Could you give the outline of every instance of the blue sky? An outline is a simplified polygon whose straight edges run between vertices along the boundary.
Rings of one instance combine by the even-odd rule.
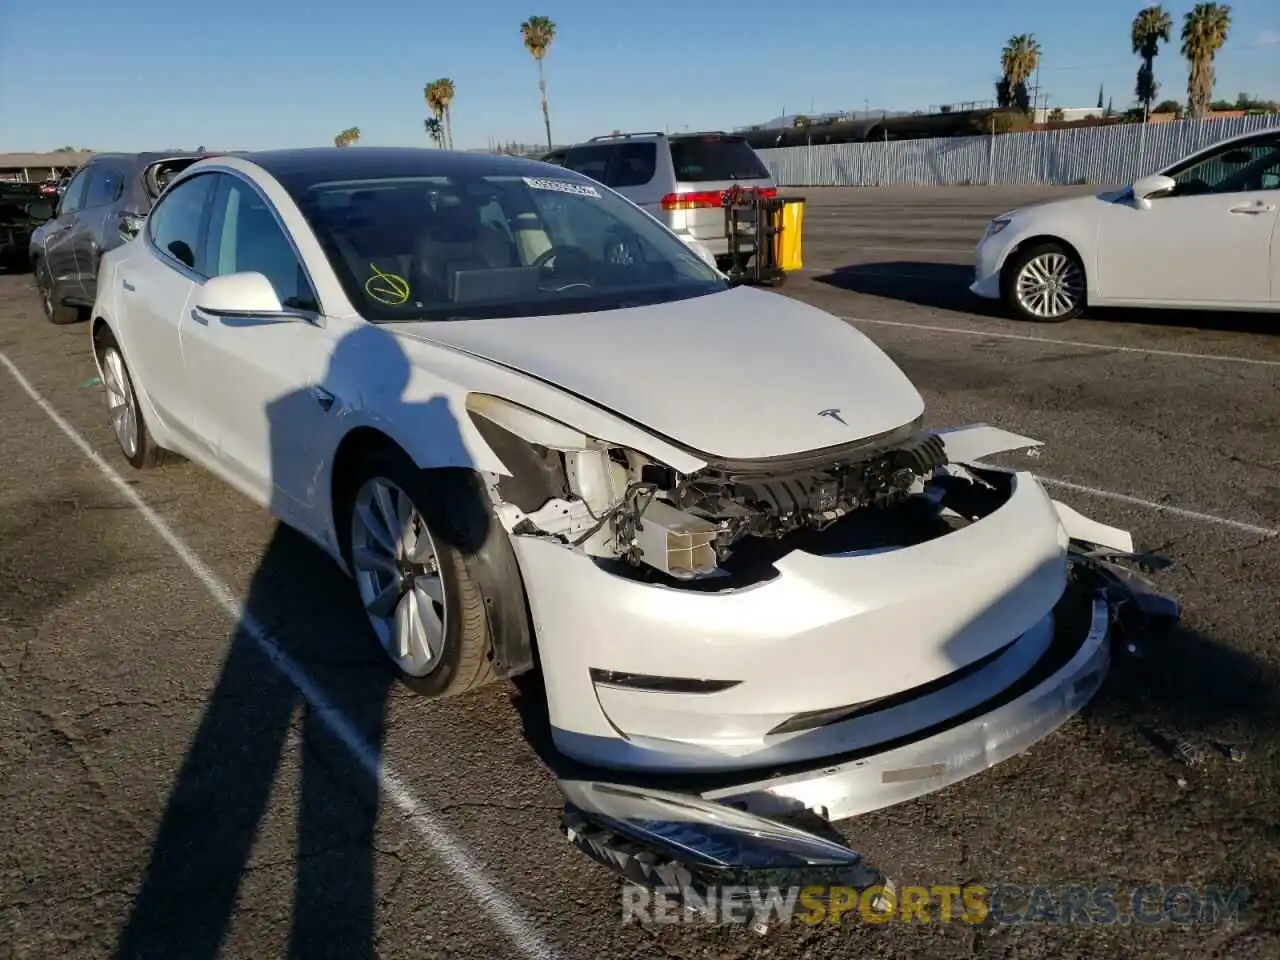
[[[424,144],[422,86],[430,79],[448,75],[457,85],[453,132],[458,148],[484,146],[490,138],[534,143],[544,139],[534,63],[522,47],[518,26],[535,12],[553,18],[560,32],[545,63],[556,142],[623,129],[727,128],[768,119],[782,113],[873,107],[915,109],[938,103],[991,98],[1001,45],[1012,33],[1035,32],[1043,48],[1042,87],[1051,105],[1092,106],[1102,83],[1118,108],[1130,105],[1137,60],[1129,51],[1128,27],[1140,4],[1110,0],[910,0],[902,3],[817,0],[779,4],[755,0],[651,0],[645,3],[575,0],[500,0],[442,5],[373,0],[331,6],[320,0],[219,0],[190,4],[175,0],[63,0],[10,5],[0,37],[0,151],[53,149],[64,144],[109,151],[205,145],[225,150],[328,144],[340,129],[357,124],[364,144]],[[1234,2],[1232,35],[1218,59],[1216,95],[1233,99],[1239,91],[1280,99],[1280,4],[1273,0]],[[1163,95],[1185,100],[1185,70],[1174,43],[1156,61]],[[1179,22],[1191,0],[1165,5]],[[761,70],[761,61],[777,65],[772,75]]]

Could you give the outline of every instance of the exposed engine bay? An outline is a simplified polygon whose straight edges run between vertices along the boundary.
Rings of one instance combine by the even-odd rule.
[[[913,423],[880,437],[793,456],[760,461],[709,461],[704,468],[685,475],[640,453],[582,437],[578,448],[560,445],[570,438],[548,432],[538,441],[515,433],[536,433],[540,416],[521,410],[523,424],[504,416],[510,409],[499,400],[472,410],[472,419],[486,441],[512,472],[512,477],[491,477],[491,493],[500,509],[515,507],[520,517],[508,513],[514,535],[552,536],[603,560],[621,561],[638,573],[653,572],[678,582],[739,573],[744,555],[778,554],[778,548],[802,537],[828,530],[856,513],[884,516],[914,499],[927,501],[936,517],[937,497],[925,488],[949,461],[943,439]]]

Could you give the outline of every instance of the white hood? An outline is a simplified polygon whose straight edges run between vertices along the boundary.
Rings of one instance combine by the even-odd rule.
[[[923,400],[908,379],[878,347],[847,323],[809,305],[782,296],[748,288],[736,288],[726,292],[671,303],[593,313],[543,317],[420,323],[391,328],[417,340],[444,345],[514,368],[583,397],[690,449],[729,460],[781,456],[837,445],[880,434],[908,423],[923,413]]]

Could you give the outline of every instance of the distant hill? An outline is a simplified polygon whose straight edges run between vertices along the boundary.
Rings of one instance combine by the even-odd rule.
[[[792,127],[797,116],[807,116],[815,124],[838,119],[855,120],[888,117],[908,116],[911,112],[875,108],[867,110],[855,110],[809,114],[793,114],[777,117],[763,123],[752,125],[764,129],[772,129]]]

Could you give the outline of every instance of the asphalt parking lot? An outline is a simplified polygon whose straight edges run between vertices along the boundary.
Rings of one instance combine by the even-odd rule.
[[[663,958],[1034,957],[1273,957],[1280,954],[1280,341],[1275,317],[1118,313],[1036,328],[973,309],[966,296],[971,251],[987,217],[1064,191],[961,188],[946,190],[796,190],[807,196],[806,269],[784,291],[847,318],[893,356],[925,394],[933,426],[985,421],[1046,441],[1037,456],[1010,459],[1044,477],[1054,495],[1180,561],[1164,579],[1185,606],[1183,627],[1137,661],[1121,663],[1085,712],[1028,753],[936,795],[839,825],[842,834],[899,885],[982,884],[1133,890],[1146,885],[1250,889],[1252,899],[1239,921],[1195,924],[885,924],[795,925],[760,938],[740,928],[621,926],[619,885],[558,835],[559,795],[544,765],[545,741],[531,697],[502,684],[452,702],[425,703],[393,685],[336,568],[241,497],[189,464],[134,474],[114,451],[83,325],[57,329],[41,318],[30,276],[0,276],[0,821],[0,958],[163,957]],[[1185,739],[1204,751],[1199,766],[1178,762],[1167,747]]]

